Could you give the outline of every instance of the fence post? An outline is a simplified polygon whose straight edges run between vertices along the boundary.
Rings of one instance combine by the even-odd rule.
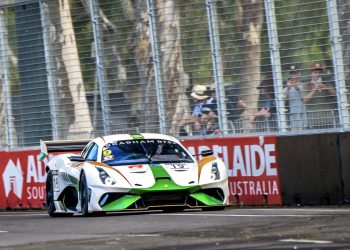
[[[216,0],[206,0],[206,5],[208,20],[211,50],[212,58],[214,79],[216,88],[217,110],[218,114],[220,130],[224,133],[228,133],[227,114],[226,109],[225,94],[223,74],[222,63],[221,51],[219,30],[217,16]],[[223,87],[223,89],[220,88]]]
[[[283,83],[281,67],[280,52],[279,50],[280,46],[278,39],[277,27],[276,22],[275,7],[274,0],[264,0],[265,9],[266,13],[266,20],[268,29],[268,33],[270,48],[270,55],[273,75],[274,81],[274,88],[276,95],[277,122],[280,133],[284,133],[287,132],[286,111],[284,102],[283,97]]]
[[[52,133],[53,140],[57,140],[60,139],[58,125],[57,114],[59,113],[58,109],[57,96],[57,89],[55,84],[53,75],[52,71],[53,65],[51,52],[50,45],[51,43],[49,35],[50,33],[48,25],[49,21],[48,17],[47,19],[48,7],[45,0],[39,0],[40,8],[41,24],[43,32],[44,51],[45,57],[45,62],[47,75],[48,87],[49,100],[50,110]]]
[[[9,74],[8,56],[7,51],[8,46],[7,37],[7,32],[3,9],[0,9],[0,51],[1,57],[0,57],[2,72],[2,76],[3,82],[2,86],[4,106],[4,116],[6,135],[6,149],[11,149],[14,145],[11,124],[12,124],[11,119],[13,119],[10,87]]]
[[[90,11],[93,31],[95,52],[96,60],[97,73],[97,77],[99,85],[100,97],[102,114],[103,122],[104,134],[107,135],[111,133],[110,128],[110,109],[109,102],[108,83],[105,70],[103,60],[104,62],[103,51],[103,44],[101,30],[99,10],[98,4],[98,0],[90,0]]]
[[[164,97],[162,83],[162,76],[161,78],[162,72],[160,62],[160,57],[158,43],[158,38],[156,20],[156,14],[154,8],[154,4],[153,0],[147,0],[147,7],[149,19],[150,33],[151,42],[153,59],[153,66],[155,73],[156,92],[157,96],[157,105],[159,117],[160,133],[166,133],[166,123],[165,116],[166,114],[164,108]]]
[[[347,92],[345,80],[344,64],[341,43],[341,37],[338,17],[337,4],[335,0],[327,0],[327,11],[331,41],[331,45],[333,57],[334,73],[335,81],[337,92],[337,99],[339,115],[340,129],[349,129],[350,127],[349,106],[347,98]]]

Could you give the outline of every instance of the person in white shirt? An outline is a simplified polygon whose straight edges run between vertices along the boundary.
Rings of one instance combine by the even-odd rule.
[[[307,127],[307,120],[306,107],[303,101],[302,96],[302,85],[300,77],[300,73],[298,69],[293,65],[290,70],[288,76],[287,82],[283,92],[283,100],[288,101],[289,107],[289,116],[290,126],[292,131],[301,131]]]
[[[320,63],[313,63],[311,66],[311,78],[307,81],[302,84],[302,94],[303,100],[306,105],[306,108],[308,120],[308,124],[311,129],[334,128],[337,124],[337,118],[335,114],[336,108],[336,91],[334,85],[334,81],[328,75],[324,75],[324,66]]]

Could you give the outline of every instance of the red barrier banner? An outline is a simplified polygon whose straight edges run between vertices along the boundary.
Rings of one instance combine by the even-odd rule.
[[[228,168],[229,182],[232,203],[240,205],[260,205],[264,204],[277,205],[281,205],[282,203],[278,171],[276,144],[276,137],[272,136],[263,137],[215,138],[184,140],[182,142],[192,154],[197,154],[204,150],[212,149],[215,156],[222,158]],[[48,159],[41,161],[38,159],[39,150],[28,150],[24,151],[4,151],[0,152],[0,209],[9,208],[43,208],[45,205],[45,188],[46,174],[45,169]]]
[[[0,208],[42,208],[45,204],[45,183],[46,179],[45,166],[46,161],[42,162],[38,159],[39,150],[29,150],[27,151],[16,151],[0,152]]]
[[[204,150],[212,149],[215,156],[220,158],[226,163],[229,179],[229,184],[232,204],[243,205],[261,205],[265,204],[274,205],[282,205],[281,192],[278,171],[276,141],[276,136],[258,136],[256,137],[213,138],[186,140],[181,141],[192,154],[198,154]]]

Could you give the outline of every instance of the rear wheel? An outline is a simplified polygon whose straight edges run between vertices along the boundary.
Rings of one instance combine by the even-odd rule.
[[[64,217],[73,216],[73,213],[55,213],[56,210],[54,202],[54,180],[52,171],[50,170],[47,175],[46,186],[46,207],[48,214],[52,217]]]
[[[57,215],[54,213],[56,209],[54,203],[54,197],[53,180],[53,175],[51,170],[50,170],[47,175],[46,186],[46,208],[48,213],[51,217],[55,217]]]
[[[86,176],[84,172],[82,172],[80,180],[80,184],[79,188],[80,192],[81,212],[83,216],[89,216],[88,206],[89,200],[89,195],[87,183]]]

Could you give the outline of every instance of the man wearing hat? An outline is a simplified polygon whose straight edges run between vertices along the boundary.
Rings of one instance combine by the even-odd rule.
[[[207,94],[208,89],[207,88],[206,86],[202,85],[195,85],[193,88],[191,95],[195,104],[192,116],[197,117],[201,114],[201,110],[202,106],[209,97]]]
[[[180,136],[188,135],[184,128],[185,125],[190,124],[194,124],[194,130],[200,131],[202,128],[200,120],[201,115],[202,111],[202,107],[206,102],[209,98],[208,92],[209,88],[203,85],[195,85],[192,90],[191,95],[193,99],[194,104],[194,108],[192,113],[191,115],[180,122]]]
[[[336,90],[334,89],[333,82],[330,78],[323,75],[324,70],[324,66],[320,63],[313,63],[311,66],[311,76],[310,80],[303,85],[303,100],[306,105],[306,107],[309,127],[314,129],[323,128],[329,128],[334,127],[336,123],[334,114],[336,103]]]
[[[288,73],[288,78],[283,93],[283,99],[288,101],[289,107],[289,116],[290,126],[292,131],[300,131],[304,129],[307,125],[307,121],[306,108],[301,95],[301,90],[302,86],[300,78],[300,73],[298,69],[295,65],[292,65]]]

